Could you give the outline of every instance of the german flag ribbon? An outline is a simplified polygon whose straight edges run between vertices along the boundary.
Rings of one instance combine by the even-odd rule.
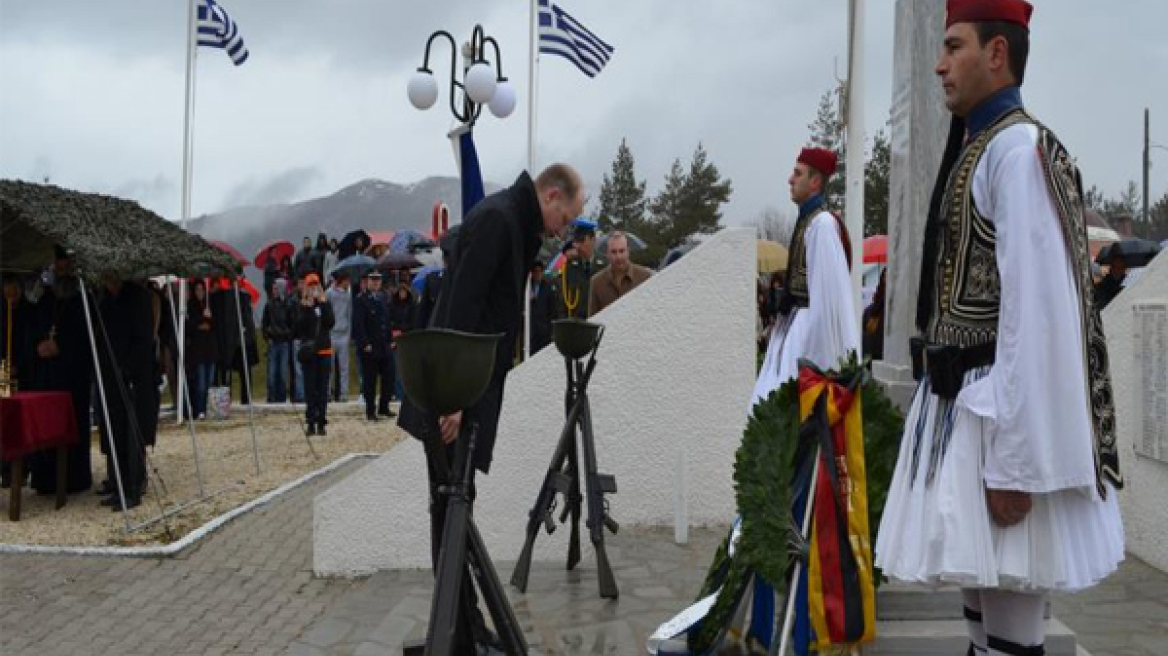
[[[813,646],[820,654],[875,640],[875,605],[873,559],[869,526],[861,402],[859,383],[835,380],[812,367],[803,366],[799,376],[800,416],[804,430],[814,430],[819,447],[818,474],[814,495],[807,587],[808,611],[814,635]]]

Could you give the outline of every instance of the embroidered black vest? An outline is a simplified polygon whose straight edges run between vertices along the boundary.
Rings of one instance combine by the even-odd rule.
[[[820,202],[801,214],[796,222],[788,250],[788,265],[784,289],[777,311],[786,316],[794,308],[809,308],[810,298],[806,245],[806,232],[812,220],[822,212],[827,212],[833,216],[839,229],[841,244],[850,269],[852,258],[850,240],[845,227],[839,217],[827,209],[826,203]]]
[[[805,238],[807,229],[812,219],[825,209],[823,204],[818,204],[812,209],[798,217],[791,239],[788,251],[788,264],[783,296],[779,306],[779,311],[786,315],[795,307],[805,308],[809,307],[810,295],[808,280],[807,259]]]
[[[1095,437],[1095,459],[1098,491],[1106,497],[1105,480],[1122,489],[1116,441],[1114,411],[1107,354],[1100,315],[1093,301],[1088,245],[1080,174],[1072,158],[1053,133],[1021,109],[1008,112],[964,147],[949,175],[935,229],[935,264],[930,289],[921,288],[920,293],[927,296],[930,311],[924,333],[929,343],[969,347],[996,342],[1001,293],[996,257],[996,232],[994,224],[981,215],[973,199],[973,174],[993,138],[1009,127],[1021,124],[1034,125],[1039,131],[1038,149],[1048,189],[1057,211],[1079,293],[1089,406]]]

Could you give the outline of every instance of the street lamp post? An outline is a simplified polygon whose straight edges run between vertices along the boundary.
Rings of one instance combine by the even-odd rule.
[[[422,64],[408,82],[407,91],[411,104],[418,109],[426,110],[433,106],[438,99],[439,91],[438,83],[429,67],[431,49],[435,40],[440,37],[444,38],[451,44],[451,68],[449,90],[450,111],[458,121],[472,127],[481,114],[482,106],[487,105],[491,113],[499,118],[505,118],[511,114],[516,104],[516,91],[503,73],[501,53],[497,41],[492,37],[485,34],[481,25],[476,25],[470,40],[463,45],[464,66],[462,80],[458,80],[457,42],[449,32],[442,30],[435,31],[428,39]],[[494,55],[494,66],[486,59],[487,45],[491,45]]]

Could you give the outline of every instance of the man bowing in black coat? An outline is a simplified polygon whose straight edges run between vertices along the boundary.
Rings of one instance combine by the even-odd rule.
[[[439,418],[437,422],[404,403],[400,426],[423,441],[436,433],[447,446],[447,462],[453,462],[455,439],[466,439],[472,422],[478,425],[473,465],[484,474],[489,470],[502,401],[505,378],[514,358],[514,349],[520,329],[527,275],[535,261],[544,235],[558,235],[583,211],[584,195],[579,174],[569,165],[552,164],[534,180],[524,171],[512,186],[481,200],[464,218],[452,248],[440,295],[431,326],[479,334],[504,334],[497,347],[495,368],[489,386],[479,401],[466,411]],[[477,653],[473,642],[490,642],[468,578],[463,588],[466,607],[476,608],[472,618],[460,612],[456,643],[456,653]],[[445,496],[431,494],[432,556],[437,559],[445,516]],[[428,462],[432,492],[435,488],[435,463]]]

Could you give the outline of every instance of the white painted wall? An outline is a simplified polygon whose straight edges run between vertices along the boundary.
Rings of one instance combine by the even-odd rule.
[[[1121,293],[1106,309],[1103,315],[1109,351],[1116,406],[1122,470],[1126,485],[1120,497],[1126,535],[1128,551],[1163,571],[1168,571],[1168,464],[1135,454],[1136,434],[1141,424],[1141,373],[1137,364],[1140,356],[1133,341],[1133,303],[1168,299],[1168,255],[1162,253],[1145,271],[1137,284]]]
[[[683,492],[689,525],[730,521],[735,511],[732,481],[733,460],[745,423],[755,372],[755,230],[743,228],[724,230],[594,318],[607,327],[589,390],[600,472],[615,475],[619,492],[610,496],[612,516],[624,527],[635,525],[673,525],[677,462],[689,476]],[[316,498],[314,516],[314,568],[318,574],[353,576],[385,568],[430,567],[425,464],[420,443],[410,440]],[[562,357],[551,346],[509,374],[492,472],[477,478],[476,522],[495,561],[515,561],[522,546],[528,513],[539,490],[562,428],[565,371]],[[563,562],[567,551],[567,532],[562,525],[551,537],[541,532],[534,556],[535,561]],[[582,522],[583,567],[592,566],[592,549]],[[621,534],[606,537],[609,545],[620,546]]]

